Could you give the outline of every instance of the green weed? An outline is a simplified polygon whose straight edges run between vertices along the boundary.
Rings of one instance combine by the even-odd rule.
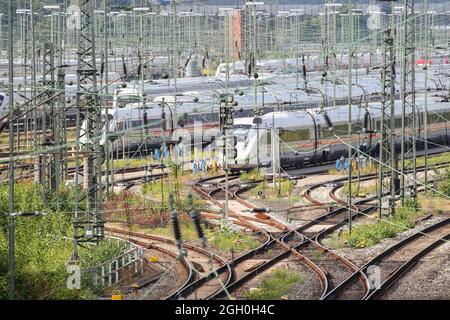
[[[279,268],[272,271],[270,275],[263,279],[258,289],[251,292],[247,292],[245,295],[245,299],[252,300],[274,300],[279,299],[283,296],[287,294],[292,287],[298,283],[303,283],[304,279],[298,273],[284,269]]]

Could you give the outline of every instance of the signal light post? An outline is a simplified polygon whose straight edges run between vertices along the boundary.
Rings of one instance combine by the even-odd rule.
[[[235,148],[237,141],[236,137],[232,140],[234,144],[232,148],[235,150],[230,150],[230,142],[229,131],[233,126],[234,115],[233,117],[235,103],[233,94],[226,93],[220,95],[220,128],[221,132],[224,137],[223,152],[224,156],[223,161],[225,173],[225,195],[224,216],[223,227],[227,228],[228,224],[228,186],[229,164],[230,160],[234,160],[237,156],[237,151]],[[232,157],[230,157],[230,151],[233,151]]]

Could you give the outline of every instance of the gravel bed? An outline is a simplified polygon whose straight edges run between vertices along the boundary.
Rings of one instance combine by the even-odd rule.
[[[251,203],[257,207],[270,208],[271,210],[269,214],[272,218],[281,222],[287,226],[291,228],[295,228],[303,225],[307,223],[311,220],[318,218],[326,213],[326,209],[318,207],[311,207],[309,202],[301,200],[295,203],[283,198],[274,200],[269,200],[252,197],[249,193],[245,193],[247,201]],[[287,209],[293,207],[303,206],[308,205],[301,211],[294,208],[292,213],[287,214]]]
[[[267,260],[275,258],[283,252],[287,250],[289,250],[279,244],[275,244],[268,247],[265,251],[260,254],[257,255],[253,258],[258,259],[265,259]]]
[[[334,203],[334,199],[333,201],[329,196],[330,192],[331,192],[332,188],[327,186],[322,186],[312,190],[312,191],[310,195],[312,199],[319,201],[326,204],[327,203]]]
[[[152,268],[163,272],[158,280],[134,292],[125,295],[125,299],[130,300],[136,299],[157,300],[163,299],[180,287],[186,280],[184,271],[182,274],[180,268],[182,268],[180,262],[174,260],[174,258],[170,256],[153,249],[150,249],[145,252],[145,257],[147,258],[153,255],[157,256],[160,261],[157,263],[151,264]]]
[[[393,299],[412,300],[424,299],[443,300],[450,300],[450,243],[447,242],[434,250],[421,259],[418,263],[384,294],[380,299],[395,300]]]

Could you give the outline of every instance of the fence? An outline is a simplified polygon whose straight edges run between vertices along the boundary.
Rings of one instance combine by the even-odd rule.
[[[84,271],[91,274],[93,283],[97,288],[100,284],[103,287],[110,287],[118,283],[122,280],[123,272],[127,271],[131,271],[135,274],[143,274],[144,254],[144,250],[130,242],[126,241],[126,249],[123,254],[113,259]]]

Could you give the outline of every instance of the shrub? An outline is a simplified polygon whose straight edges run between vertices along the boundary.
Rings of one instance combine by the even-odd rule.
[[[232,249],[235,253],[239,253],[247,250],[256,248],[258,245],[258,241],[255,241],[253,236],[243,232],[239,232],[228,230],[222,230],[218,229],[218,230],[212,233],[210,237],[210,241],[216,246],[221,249],[230,252]]]
[[[447,169],[444,174],[443,177],[443,178],[439,186],[439,191],[444,195],[447,197],[450,197],[450,169]]]
[[[263,177],[259,169],[257,168],[255,168],[247,172],[243,172],[240,176],[240,180],[245,182],[255,180],[259,180],[263,179]]]
[[[15,277],[16,288],[15,293],[16,299],[82,299],[93,298],[98,291],[92,287],[90,283],[84,283],[81,290],[69,290],[66,285],[68,274],[66,270],[66,265],[72,254],[72,247],[73,227],[71,215],[55,211],[56,207],[70,211],[73,205],[70,200],[73,195],[73,190],[64,188],[47,198],[47,207],[42,207],[40,188],[32,183],[20,183],[15,185],[15,211],[29,211],[42,210],[48,212],[48,215],[40,217],[15,217],[15,260],[16,264]],[[82,269],[94,266],[104,261],[110,260],[123,250],[122,244],[117,241],[104,241],[98,245],[79,247],[80,265]],[[8,294],[8,227],[6,215],[0,215],[1,219],[0,230],[0,299],[6,299]],[[8,203],[9,194],[6,186],[0,186],[0,204],[2,212],[9,212]],[[67,197],[66,202],[62,202],[63,198]]]

